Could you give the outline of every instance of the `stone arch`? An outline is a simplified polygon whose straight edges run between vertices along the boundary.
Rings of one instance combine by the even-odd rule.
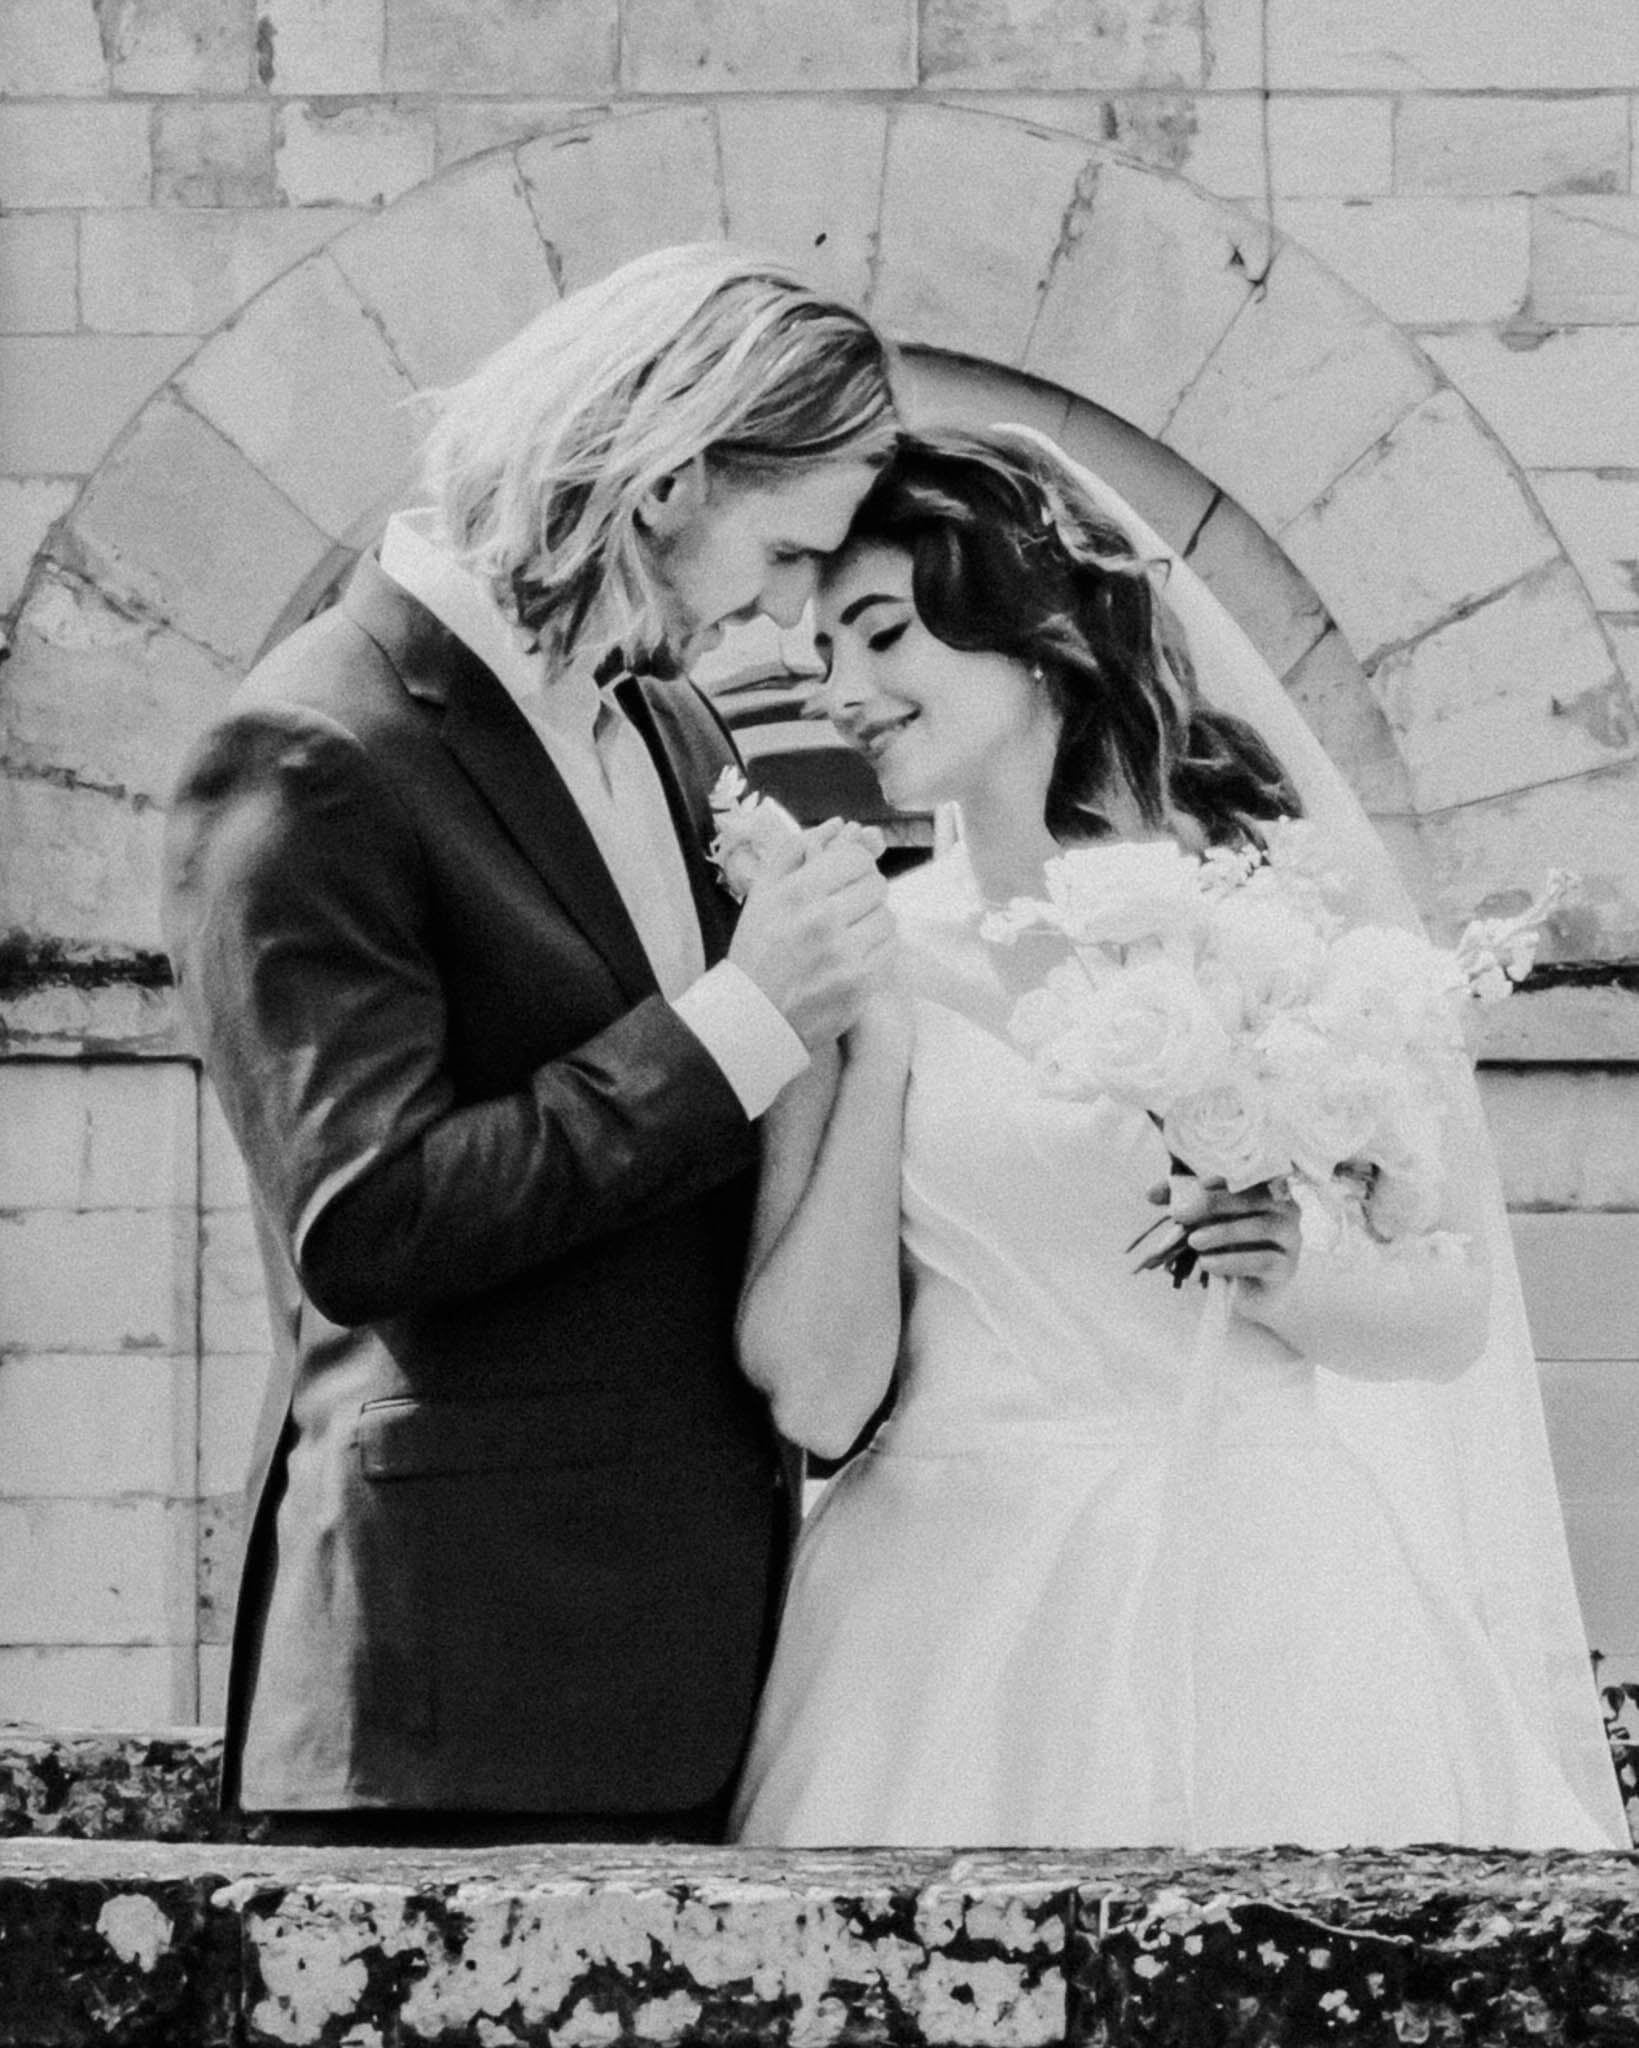
[[[436,178],[308,256],[240,308],[140,410],[42,550],[31,579],[8,690],[15,829],[29,847],[28,880],[13,883],[4,921],[70,949],[151,949],[158,809],[181,745],[285,609],[408,476],[415,392],[457,375],[545,303],[651,245],[720,234],[773,250],[866,304],[901,342],[1019,374],[1117,420],[1184,461],[1239,503],[1317,591],[1370,683],[1360,714],[1388,722],[1428,867],[1424,900],[1460,910],[1539,867],[1557,818],[1632,888],[1633,707],[1587,595],[1516,465],[1434,366],[1386,317],[1247,213],[1099,146],[1004,116],[946,105],[788,99],[618,111],[480,157]]]

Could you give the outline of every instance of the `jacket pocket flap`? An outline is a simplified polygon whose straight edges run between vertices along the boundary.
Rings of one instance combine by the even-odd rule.
[[[632,1435],[632,1406],[600,1383],[560,1388],[543,1395],[495,1397],[467,1401],[397,1397],[367,1402],[359,1416],[354,1433],[364,1475],[375,1480],[516,1469],[577,1467],[617,1462],[626,1454]]]

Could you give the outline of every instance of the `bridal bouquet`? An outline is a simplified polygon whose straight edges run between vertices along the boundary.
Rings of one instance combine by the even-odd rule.
[[[708,797],[715,833],[706,850],[724,886],[737,901],[743,902],[752,884],[787,867],[791,848],[806,837],[799,821],[774,798],[752,789],[740,769],[725,766]],[[884,851],[884,836],[877,827],[845,822],[826,828],[859,841],[875,859]]]
[[[1074,849],[1047,864],[1047,902],[1021,898],[984,920],[985,938],[1010,944],[1030,930],[1053,930],[1070,942],[1071,955],[1016,1004],[1009,1026],[1049,1090],[1077,1097],[1107,1096],[1142,1109],[1156,1122],[1178,1166],[1237,1190],[1285,1179],[1311,1226],[1329,1234],[1351,1221],[1385,1244],[1431,1233],[1442,1206],[1440,1131],[1449,1070],[1467,1056],[1460,1014],[1467,999],[1503,996],[1529,970],[1544,921],[1571,884],[1555,872],[1542,895],[1518,916],[1472,924],[1450,951],[1396,925],[1349,923],[1342,880],[1329,870],[1314,826],[1279,820],[1258,846],[1191,855],[1169,840]]]

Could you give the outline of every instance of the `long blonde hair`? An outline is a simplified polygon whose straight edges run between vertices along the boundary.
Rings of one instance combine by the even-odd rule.
[[[703,457],[710,477],[764,484],[793,469],[838,459],[885,460],[897,434],[888,345],[862,313],[813,291],[781,266],[717,243],[656,250],[547,309],[460,384],[432,396],[438,415],[426,443],[424,477],[453,549],[553,658],[566,656],[585,640],[622,645],[630,657],[654,651],[661,634],[660,587],[636,514],[645,494],[663,478]]]

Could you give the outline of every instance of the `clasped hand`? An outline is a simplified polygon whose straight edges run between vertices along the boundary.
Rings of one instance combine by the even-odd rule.
[[[833,819],[793,837],[748,891],[728,957],[762,989],[810,1049],[837,1039],[854,1025],[869,995],[888,985],[897,951],[897,933],[886,903],[886,886],[875,862],[881,838],[871,830]]]
[[[1187,1244],[1203,1274],[1244,1281],[1265,1297],[1281,1291],[1295,1275],[1302,1246],[1298,1206],[1283,1181],[1265,1182],[1232,1193],[1221,1180],[1178,1174],[1149,1188],[1148,1200],[1169,1209],[1172,1229],[1167,1246],[1158,1248],[1145,1263],[1156,1263]]]

